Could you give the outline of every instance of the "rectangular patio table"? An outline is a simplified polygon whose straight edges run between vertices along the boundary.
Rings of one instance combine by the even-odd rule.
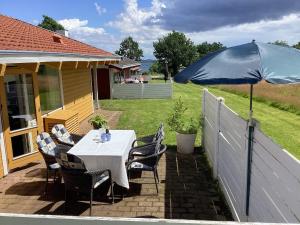
[[[111,140],[107,142],[102,143],[99,139],[99,130],[91,130],[73,147],[67,152],[77,156],[85,163],[86,169],[91,171],[96,170],[102,170],[107,169],[111,170],[112,180],[119,185],[128,189],[129,189],[129,185],[125,163],[128,158],[128,155],[131,148],[132,144],[136,137],[134,130],[110,130],[111,136]]]

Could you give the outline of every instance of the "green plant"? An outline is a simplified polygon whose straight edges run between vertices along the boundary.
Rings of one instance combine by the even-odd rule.
[[[179,133],[186,134],[196,134],[199,128],[202,124],[201,120],[197,120],[191,117],[188,121],[184,118],[184,114],[187,109],[188,108],[184,106],[184,104],[180,97],[177,102],[176,100],[173,110],[173,113],[168,116],[167,122],[171,130]]]
[[[97,116],[93,117],[89,120],[90,124],[94,127],[94,129],[106,128],[107,124],[107,121],[100,115],[95,115]]]

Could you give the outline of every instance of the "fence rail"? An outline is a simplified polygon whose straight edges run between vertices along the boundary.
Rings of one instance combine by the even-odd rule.
[[[251,166],[251,170],[248,171],[247,167],[248,147],[248,122],[243,119],[224,104],[224,99],[218,98],[205,90],[203,96],[203,114],[204,118],[203,139],[203,144],[213,169],[214,177],[219,180],[222,189],[235,219],[239,221],[268,222],[300,223],[300,162],[279,146],[259,130],[259,126],[254,128],[253,150]],[[246,186],[247,174],[251,171],[251,175],[249,214],[246,216],[246,201],[247,195]]]
[[[161,99],[172,98],[172,92],[173,94],[172,85],[171,81],[166,83],[158,83],[132,84],[113,84],[112,87],[112,98],[119,99]]]

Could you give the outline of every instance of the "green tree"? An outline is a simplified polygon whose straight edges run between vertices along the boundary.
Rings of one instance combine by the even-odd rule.
[[[300,49],[300,42],[298,42],[298,43],[292,46],[293,47],[297,49]]]
[[[157,61],[155,61],[151,66],[149,69],[149,72],[152,73],[164,73],[164,69],[161,64]]]
[[[178,73],[181,66],[185,67],[189,65],[197,59],[197,50],[193,42],[182,33],[174,31],[172,32],[153,43],[154,51],[154,55],[159,62],[159,63],[163,69],[167,61],[169,69],[172,76]]]
[[[274,44],[276,45],[288,47],[289,46],[287,42],[288,41],[280,40],[276,40],[276,41],[271,44]]]
[[[140,61],[143,56],[143,50],[139,48],[139,46],[138,42],[134,41],[132,37],[128,36],[130,37],[125,38],[120,44],[120,46],[119,50],[115,51],[115,53],[121,56],[123,56],[129,58],[133,60]]]
[[[44,15],[43,16],[43,21],[39,24],[37,25],[45,29],[52,31],[54,31],[54,32],[58,30],[65,30],[65,28],[60,24],[52,18],[48,16]]]
[[[222,49],[226,48],[227,47],[222,44],[223,43],[217,42],[210,43],[206,42],[204,42],[202,43],[198,45],[197,44],[197,48],[198,54],[200,58],[204,56],[209,53]]]

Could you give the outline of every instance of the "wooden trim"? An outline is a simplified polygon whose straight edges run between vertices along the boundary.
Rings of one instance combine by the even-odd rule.
[[[106,62],[105,60],[105,65],[107,65],[111,64],[111,61],[107,60]]]
[[[86,61],[80,61],[79,63],[78,61],[77,69],[85,69],[89,67],[90,63],[89,61],[84,62]]]
[[[0,64],[0,76],[4,76],[6,68],[6,64]]]
[[[70,62],[62,62],[62,65],[61,70],[74,70],[74,69],[76,70],[78,66],[78,61],[72,61]]]
[[[6,153],[8,161],[8,166],[10,166],[10,159],[12,159],[12,151],[10,133],[10,128],[8,115],[7,102],[5,89],[4,80],[4,76],[0,76],[0,101],[1,105],[2,121],[4,140],[6,148]]]
[[[33,83],[33,89],[35,98],[35,102],[36,116],[38,128],[38,132],[42,132],[43,130],[43,122],[41,110],[40,99],[38,83],[38,77],[37,72],[33,72],[35,73],[32,73]]]
[[[10,133],[10,137],[13,137],[26,134],[31,132],[35,132],[35,130],[39,127],[33,127],[29,128],[26,128],[14,131],[11,131]]]
[[[41,63],[20,63],[16,64],[17,66],[23,69],[24,69],[34,72],[38,72],[38,71],[40,64]]]
[[[59,70],[61,70],[62,66],[62,61],[58,61],[60,62],[47,62],[42,64],[46,64],[44,65],[55,68]]]

